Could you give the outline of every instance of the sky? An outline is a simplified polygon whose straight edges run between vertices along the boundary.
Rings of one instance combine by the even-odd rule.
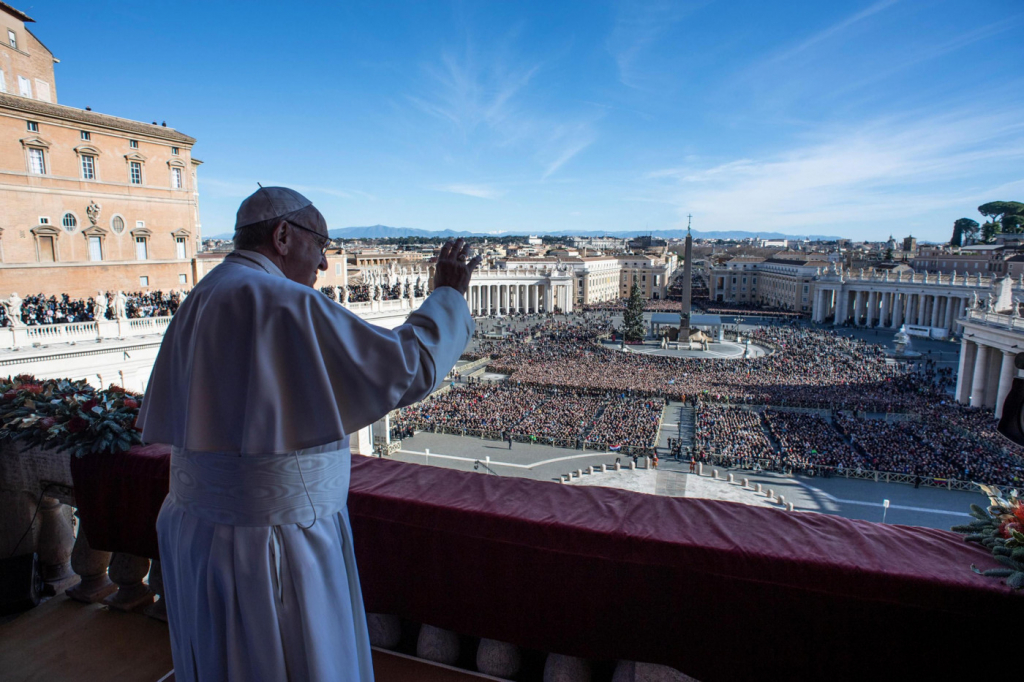
[[[694,229],[817,234],[879,240],[911,234],[923,240],[947,241],[957,217],[978,218],[977,206],[991,200],[1024,200],[1024,4],[1018,0],[913,0],[585,2],[204,2],[150,3],[98,1],[11,3],[37,20],[30,28],[55,53],[59,103],[143,121],[162,121],[196,139],[203,235],[231,232],[238,203],[260,183],[295,187],[319,206],[332,228],[367,225],[521,233],[567,230],[660,230],[684,228],[691,213]]]

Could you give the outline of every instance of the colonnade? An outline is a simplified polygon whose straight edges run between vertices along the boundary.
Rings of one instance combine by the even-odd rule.
[[[1004,349],[976,340],[964,338],[962,342],[956,391],[956,398],[959,403],[979,408],[994,408],[996,418],[1001,416],[1003,403],[1011,388],[1013,379],[1018,375],[1014,360],[1018,351],[1014,349]]]
[[[471,284],[466,297],[473,315],[504,315],[514,313],[524,314],[554,311],[556,308],[564,312],[571,312],[573,308],[572,303],[573,294],[570,285],[495,283],[480,282]]]
[[[849,321],[857,326],[899,328],[905,324],[944,329],[951,334],[959,331],[959,321],[965,314],[970,302],[969,297],[962,295],[952,295],[945,292],[917,292],[856,289],[834,289],[823,287],[817,289],[814,296],[813,321],[822,323],[830,316],[834,316],[833,324],[839,326]]]

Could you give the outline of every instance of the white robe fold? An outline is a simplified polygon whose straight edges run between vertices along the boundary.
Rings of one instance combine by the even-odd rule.
[[[455,289],[439,287],[401,327],[389,331],[369,324],[315,290],[289,281],[264,255],[236,250],[196,285],[168,326],[138,419],[146,442],[172,444],[171,486],[157,522],[176,680],[372,680],[372,664],[346,506],[350,458],[348,435],[399,407],[421,400],[438,387],[467,344],[474,326],[465,300]]]

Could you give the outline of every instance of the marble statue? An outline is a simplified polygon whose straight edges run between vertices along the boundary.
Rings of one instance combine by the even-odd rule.
[[[18,327],[23,326],[22,311],[22,298],[15,292],[12,293],[8,299],[0,299],[0,303],[4,308],[7,316],[13,327]]]
[[[94,320],[99,321],[105,320],[108,307],[108,301],[106,293],[104,291],[100,290],[96,299],[95,300],[93,308]]]
[[[114,297],[114,314],[116,319],[127,319],[126,305],[127,303],[127,298],[123,292],[119,290],[116,293]]]

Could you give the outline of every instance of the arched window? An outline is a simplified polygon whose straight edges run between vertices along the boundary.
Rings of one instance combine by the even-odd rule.
[[[77,218],[71,213],[69,212],[64,214],[62,221],[63,226],[67,232],[73,232],[77,227]]]
[[[123,218],[119,215],[114,215],[111,220],[111,229],[117,234],[121,234],[125,228],[125,224]]]

